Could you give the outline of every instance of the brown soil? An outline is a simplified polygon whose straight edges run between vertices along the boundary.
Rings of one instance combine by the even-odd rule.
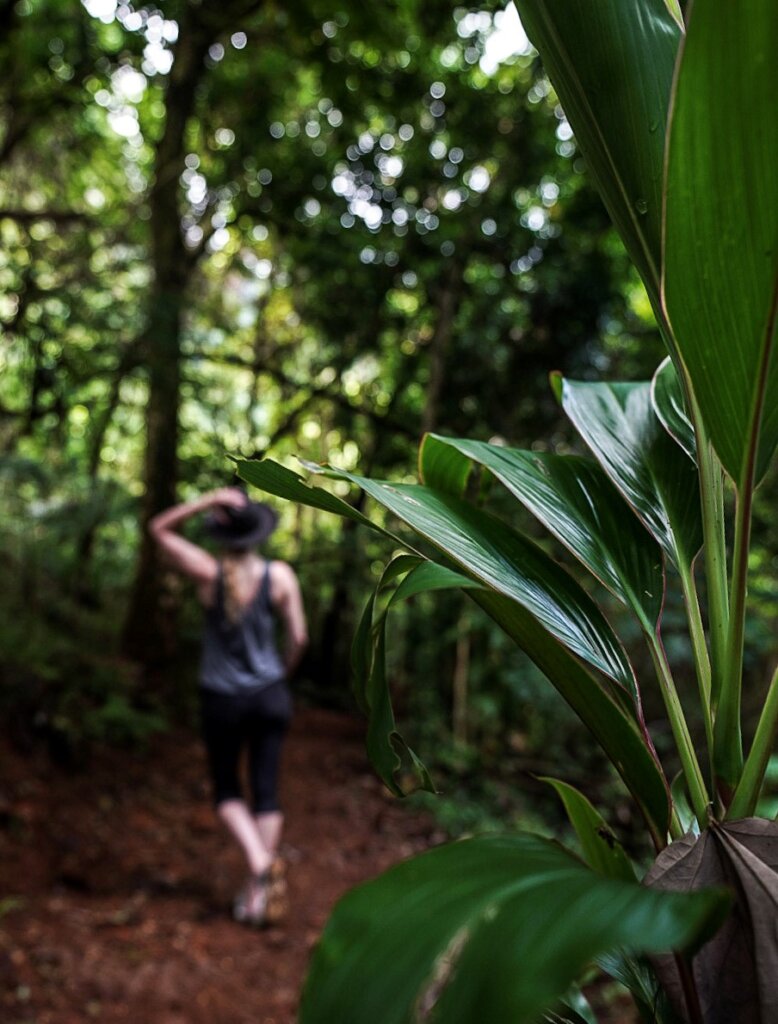
[[[291,911],[283,924],[258,933],[231,921],[228,908],[245,875],[240,853],[222,831],[209,804],[204,761],[198,741],[187,733],[155,743],[147,754],[103,753],[76,775],[52,766],[42,754],[25,756],[3,748],[0,801],[0,1018],[7,1024],[81,1024],[92,1019],[103,1024],[292,1024],[309,953],[336,899],[350,887],[436,840],[431,822],[390,797],[370,770],[363,752],[363,724],[344,716],[319,710],[299,710],[285,755],[283,796],[287,819],[284,852],[288,864]]]
[[[443,839],[429,818],[390,796],[369,768],[363,749],[364,723],[329,711],[300,709],[286,749],[282,796],[288,820],[283,851],[288,867],[290,911],[283,924],[260,932],[232,922],[230,904],[246,875],[241,856],[221,828],[210,806],[204,759],[198,739],[187,733],[158,740],[144,756],[113,751],[93,757],[87,769],[75,774],[54,766],[42,752],[24,756],[0,742],[0,1020],[5,1024],[119,1024],[293,1024],[309,955],[335,901],[350,887],[381,872],[392,863]],[[602,1024],[633,1024],[635,1017],[624,1001],[600,983],[591,990]]]

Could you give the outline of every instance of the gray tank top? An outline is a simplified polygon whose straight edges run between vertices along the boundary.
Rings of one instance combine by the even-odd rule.
[[[215,602],[206,609],[200,675],[200,683],[203,688],[224,694],[236,694],[259,690],[285,679],[285,669],[276,646],[274,617],[270,597],[269,561],[256,595],[236,622],[229,622],[224,609],[224,584],[221,565],[217,576]]]

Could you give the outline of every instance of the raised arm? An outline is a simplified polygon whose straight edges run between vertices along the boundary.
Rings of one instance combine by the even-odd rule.
[[[286,562],[273,561],[270,568],[271,592],[272,603],[277,610],[284,626],[286,643],[285,656],[285,664],[288,675],[292,673],[299,663],[308,644],[308,629],[298,580],[293,570]]]
[[[235,488],[223,488],[206,494],[195,500],[176,505],[154,516],[149,523],[149,531],[172,567],[200,584],[210,584],[217,579],[218,565],[216,559],[207,551],[180,535],[177,530],[184,521],[215,506],[243,507],[247,499],[243,492]]]

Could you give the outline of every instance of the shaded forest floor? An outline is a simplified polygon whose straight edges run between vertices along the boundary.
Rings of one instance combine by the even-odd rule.
[[[184,733],[155,742],[144,756],[113,751],[99,754],[81,774],[62,772],[41,755],[23,756],[4,746],[0,781],[0,1018],[7,1024],[80,1024],[84,1021],[165,1024],[292,1024],[309,953],[336,899],[348,888],[436,840],[431,821],[389,798],[369,768],[363,750],[363,723],[330,712],[302,708],[297,714],[285,755],[283,797],[287,820],[284,851],[288,864],[291,913],[283,924],[259,933],[230,921],[229,906],[245,875],[240,855],[220,827],[210,806],[203,755],[196,737]]]
[[[240,854],[219,826],[210,804],[203,753],[196,737],[186,732],[157,739],[145,755],[103,750],[81,772],[63,771],[42,751],[26,756],[0,741],[0,1019],[5,1024],[118,1024],[293,1024],[309,954],[336,899],[354,884],[374,876],[394,862],[444,839],[429,817],[389,797],[369,767],[363,750],[363,722],[324,710],[299,709],[286,750],[282,789],[287,822],[283,852],[288,864],[290,912],[284,923],[259,933],[231,921],[230,902],[246,876]],[[635,1019],[620,998],[611,1002],[601,984],[594,991],[603,1023],[628,1024]]]

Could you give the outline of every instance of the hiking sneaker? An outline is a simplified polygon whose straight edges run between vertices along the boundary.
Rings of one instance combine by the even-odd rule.
[[[269,879],[267,883],[266,894],[265,920],[267,924],[277,924],[286,917],[288,910],[288,892],[286,876],[286,863],[278,856],[273,862],[269,870]]]
[[[262,927],[267,923],[268,895],[270,884],[270,870],[257,875],[251,876],[236,896],[233,906],[233,917],[235,921],[255,927]]]

